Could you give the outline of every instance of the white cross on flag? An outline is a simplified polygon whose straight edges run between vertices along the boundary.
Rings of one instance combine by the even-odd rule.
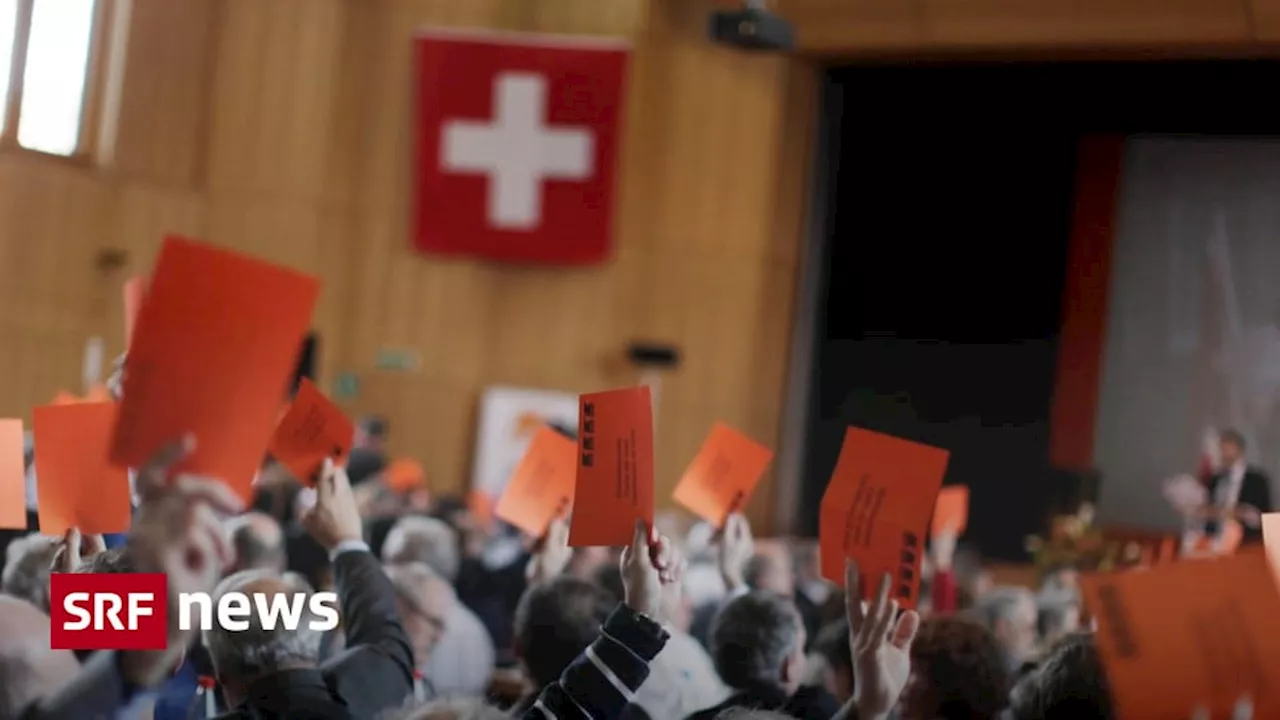
[[[619,136],[629,49],[622,41],[494,33],[431,32],[420,35],[417,44],[419,90],[414,243],[423,252],[476,257],[505,262],[574,265],[597,263],[607,258],[611,242]]]

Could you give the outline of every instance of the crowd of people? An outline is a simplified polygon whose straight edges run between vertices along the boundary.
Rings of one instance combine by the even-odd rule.
[[[0,620],[0,718],[362,718],[394,720],[485,720],[489,718],[757,719],[1046,720],[1112,717],[1105,677],[1088,630],[1082,629],[1076,571],[1064,566],[1045,573],[1039,588],[998,586],[949,531],[935,534],[924,562],[921,598],[915,609],[901,609],[889,593],[889,578],[865,578],[850,564],[844,588],[821,579],[815,544],[805,540],[756,538],[745,516],[733,513],[721,529],[662,512],[651,528],[639,523],[629,548],[570,548],[566,521],[557,519],[542,538],[527,537],[500,523],[486,525],[461,499],[432,495],[426,487],[392,489],[384,480],[383,421],[365,421],[345,468],[328,461],[309,488],[269,458],[263,463],[249,507],[219,482],[167,472],[199,438],[183,438],[133,474],[138,508],[128,537],[24,535],[10,539],[4,555]],[[341,625],[329,633],[252,624],[248,632],[181,630],[171,612],[168,650],[77,653],[49,649],[49,579],[52,573],[164,572],[172,602],[184,592],[306,593],[333,589],[339,596]]]

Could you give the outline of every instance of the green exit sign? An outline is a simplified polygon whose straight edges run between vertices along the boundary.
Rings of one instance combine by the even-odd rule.
[[[379,370],[408,371],[416,371],[420,366],[420,359],[417,351],[403,348],[383,348],[378,351],[375,361],[375,367]]]

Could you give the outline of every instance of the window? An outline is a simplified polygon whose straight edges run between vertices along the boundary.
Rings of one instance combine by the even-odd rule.
[[[91,110],[88,100],[97,42],[96,30],[101,20],[101,4],[108,0],[0,0],[0,146],[15,146],[55,155],[72,156],[84,149],[86,116]]]

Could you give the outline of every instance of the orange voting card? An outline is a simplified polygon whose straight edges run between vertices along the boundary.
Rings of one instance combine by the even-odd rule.
[[[273,431],[318,294],[318,281],[313,277],[193,241],[170,237],[164,244],[138,317],[123,383],[123,399],[111,448],[111,460],[121,467],[138,467],[159,448],[188,432],[195,436],[198,446],[181,470],[222,479],[246,498]]]
[[[571,516],[569,545],[574,546],[624,546],[632,541],[636,520],[644,520],[648,527],[653,528],[654,512],[653,424],[650,390],[647,386],[580,395],[578,453],[574,499],[575,511]]]
[[[862,574],[861,585],[869,595],[877,591],[882,575],[888,572],[895,581],[893,595],[903,607],[914,607],[918,596],[920,566],[925,547],[925,536],[949,458],[945,450],[857,428],[847,428],[837,464],[820,504],[819,541],[823,577],[843,584],[846,558],[856,560]]]
[[[425,471],[419,462],[410,458],[401,458],[391,462],[383,473],[385,485],[394,491],[403,493],[418,489],[425,489],[426,479]]]
[[[57,405],[75,404],[81,402],[80,397],[66,390],[57,392],[50,404]]]
[[[939,492],[935,506],[931,527],[931,536],[945,531],[950,527],[957,536],[962,535],[967,525],[969,506],[969,488],[964,485],[954,485],[942,488]]]
[[[268,448],[271,455],[288,468],[295,478],[309,485],[326,458],[332,458],[338,466],[344,464],[354,439],[354,426],[342,411],[326,397],[308,380],[303,378],[293,401],[277,425]]]
[[[0,419],[0,529],[27,530],[26,506],[26,480],[24,456],[24,435],[22,421],[15,419]]]
[[[125,347],[128,348],[131,342],[136,321],[143,303],[147,287],[147,276],[137,276],[127,280],[123,287],[123,303],[125,339]]]
[[[499,498],[495,511],[498,517],[533,537],[542,537],[553,520],[567,513],[573,501],[577,468],[577,446],[573,441],[548,426],[544,425],[537,430]]]
[[[1266,513],[1261,516],[1264,545],[1275,569],[1280,573],[1280,513]]]
[[[1252,696],[1255,718],[1280,718],[1280,686],[1274,682],[1280,675],[1280,591],[1262,553],[1246,550],[1237,555],[1209,561],[1176,563],[1152,568],[1145,572],[1089,575],[1081,579],[1084,602],[1097,623],[1095,642],[1106,671],[1116,716],[1128,720],[1155,720],[1191,717],[1192,708],[1204,705],[1214,719],[1231,717],[1230,709],[1243,693]]]
[[[131,496],[127,471],[108,462],[108,446],[117,415],[117,405],[110,403],[79,403],[34,408],[33,422],[40,533],[58,536],[73,526],[85,533],[115,533],[127,531],[131,524]]]
[[[722,527],[729,514],[742,509],[750,499],[756,485],[773,457],[771,450],[723,423],[716,423],[698,453],[685,472],[674,491],[674,500],[711,523]]]

